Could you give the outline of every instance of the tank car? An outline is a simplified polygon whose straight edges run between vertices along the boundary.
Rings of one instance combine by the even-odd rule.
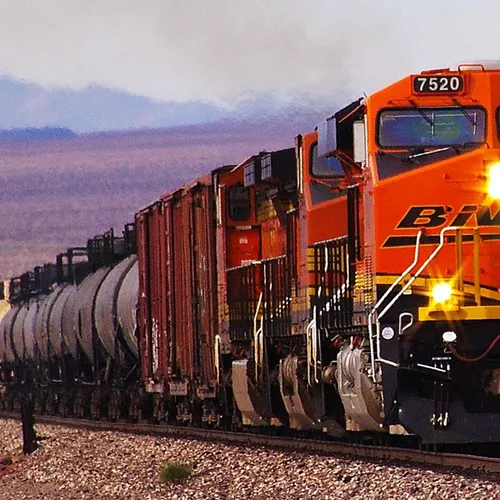
[[[136,391],[138,351],[135,339],[138,276],[134,245],[133,229],[129,224],[122,238],[115,237],[112,231],[89,240],[86,247],[72,248],[57,257],[57,265],[38,268],[10,281],[9,299],[12,305],[0,324],[1,337],[0,346],[4,392],[10,396],[3,398],[3,405],[15,409],[23,396],[35,398],[38,411],[85,416],[118,418],[125,406],[132,414],[137,413]],[[124,282],[129,290],[122,290]]]

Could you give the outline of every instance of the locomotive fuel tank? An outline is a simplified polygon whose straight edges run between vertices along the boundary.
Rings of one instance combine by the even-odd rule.
[[[99,288],[95,297],[95,322],[97,333],[108,355],[113,358],[115,357],[118,328],[120,326],[118,320],[118,304],[119,294],[125,278],[129,271],[136,262],[136,256],[130,256],[123,260],[118,264],[107,274]],[[136,305],[132,303],[132,308]]]

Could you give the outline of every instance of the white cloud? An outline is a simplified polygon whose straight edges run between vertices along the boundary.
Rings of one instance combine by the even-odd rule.
[[[66,86],[81,88],[94,83],[164,100],[213,100],[228,103],[253,93],[275,92],[289,99],[308,94],[323,99],[355,96],[362,91],[370,92],[408,73],[434,66],[443,66],[463,59],[495,57],[494,48],[498,43],[499,32],[493,11],[499,9],[496,0],[478,0],[474,5],[474,15],[457,1],[421,0],[416,4],[407,0],[189,0],[183,2],[167,0],[2,0],[0,7],[0,73],[49,86]]]

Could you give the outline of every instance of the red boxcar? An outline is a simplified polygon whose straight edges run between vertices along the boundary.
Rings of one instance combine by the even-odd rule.
[[[212,176],[208,175],[166,195],[156,202],[140,211],[136,216],[140,278],[140,340],[142,373],[148,392],[161,392],[175,396],[187,395],[192,389],[201,397],[215,396],[215,380],[214,346],[217,318],[217,295],[213,292],[217,286],[215,235],[215,222],[216,214]]]

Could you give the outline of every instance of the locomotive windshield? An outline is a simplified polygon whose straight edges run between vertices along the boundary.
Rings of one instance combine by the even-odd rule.
[[[310,154],[311,174],[310,192],[313,205],[338,197],[342,193],[339,189],[339,180],[344,178],[344,172],[340,162],[337,158],[333,157],[326,158],[318,155],[318,145],[317,143],[312,146]]]
[[[318,151],[318,144],[313,144],[311,151],[311,172],[313,176],[318,177],[343,177],[344,173],[343,169],[339,160],[333,156],[329,157],[319,156]]]
[[[450,146],[462,146],[481,143],[485,141],[485,112],[482,108],[464,107],[442,108],[415,108],[408,109],[390,109],[382,111],[379,116],[378,129],[378,141],[380,146],[384,148],[418,148]]]

